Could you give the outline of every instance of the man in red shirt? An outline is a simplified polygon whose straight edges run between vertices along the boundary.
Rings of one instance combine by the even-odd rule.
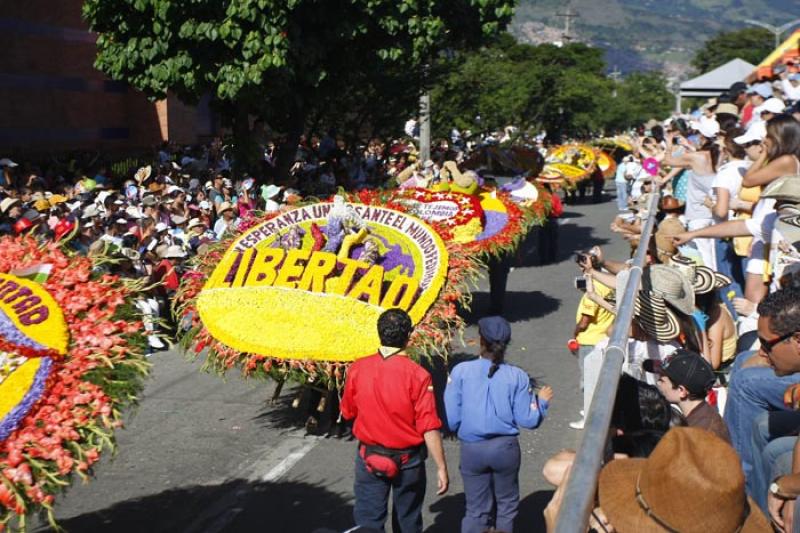
[[[376,354],[358,360],[349,368],[341,408],[344,419],[355,419],[353,433],[359,441],[355,467],[355,497],[354,518],[357,525],[382,531],[386,518],[389,491],[393,493],[393,531],[405,533],[422,533],[421,513],[426,484],[425,458],[429,452],[437,465],[438,495],[447,492],[449,480],[439,428],[443,425],[437,414],[431,376],[426,370],[408,358],[404,351],[413,328],[411,320],[405,311],[390,308],[379,317],[377,327],[382,346]]]

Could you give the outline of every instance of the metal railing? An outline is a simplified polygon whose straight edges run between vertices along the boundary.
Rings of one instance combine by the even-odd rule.
[[[619,304],[614,326],[604,357],[598,381],[586,419],[583,436],[574,461],[557,520],[556,533],[582,533],[586,531],[589,515],[594,506],[597,482],[602,465],[610,423],[628,340],[628,335],[634,312],[634,303],[637,296],[646,254],[653,230],[660,193],[656,190],[648,201],[648,215],[643,226],[639,245],[635,254],[622,300]]]

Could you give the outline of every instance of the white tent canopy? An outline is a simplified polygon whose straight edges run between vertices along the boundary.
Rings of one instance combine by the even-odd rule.
[[[743,81],[755,68],[755,66],[743,60],[737,58],[711,71],[685,82],[680,85],[680,97],[715,97],[728,90],[733,83]]]

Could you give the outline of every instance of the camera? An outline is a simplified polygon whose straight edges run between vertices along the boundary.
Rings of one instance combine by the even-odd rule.
[[[574,285],[577,290],[582,291],[586,291],[587,289],[587,281],[583,276],[579,276],[574,279]]]
[[[599,264],[598,260],[596,256],[590,252],[584,251],[580,251],[576,253],[575,260],[578,265],[582,265],[588,258],[590,258],[592,267],[596,269],[599,268]]]

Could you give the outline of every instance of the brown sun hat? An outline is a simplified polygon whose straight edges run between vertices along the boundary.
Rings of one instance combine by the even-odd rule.
[[[738,455],[730,445],[708,431],[699,428],[677,427],[667,432],[647,459],[616,459],[607,464],[600,473],[598,489],[600,506],[617,532],[662,533],[670,531],[714,533],[750,533],[771,531],[769,522],[754,501],[746,497],[744,476]]]

